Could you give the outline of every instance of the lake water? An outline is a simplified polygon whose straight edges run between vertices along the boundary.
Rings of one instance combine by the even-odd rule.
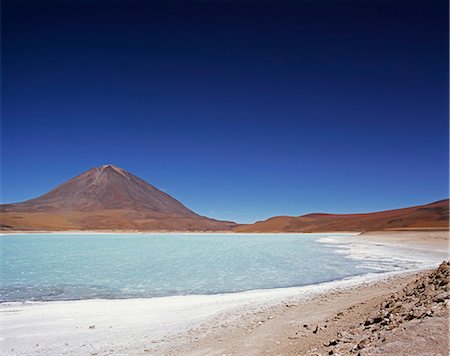
[[[328,235],[282,234],[271,235],[267,234],[118,234],[94,235],[47,234],[0,235],[1,259],[0,301],[44,301],[101,298],[131,298],[199,294],[212,294],[308,285],[369,273],[412,268],[416,266],[413,259],[394,259],[389,257],[371,256],[370,252],[357,256],[344,244],[329,243]]]

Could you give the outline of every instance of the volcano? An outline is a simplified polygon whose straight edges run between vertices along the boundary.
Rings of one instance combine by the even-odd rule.
[[[185,206],[179,201],[136,176],[121,168],[109,164],[91,169],[71,179],[38,198],[18,203],[1,205],[1,229],[6,230],[38,230],[47,231],[70,230],[128,230],[151,231],[220,231],[231,230],[236,224],[232,222],[221,221],[201,216]]]

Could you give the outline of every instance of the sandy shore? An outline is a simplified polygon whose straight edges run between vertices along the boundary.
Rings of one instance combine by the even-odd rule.
[[[449,248],[449,231],[432,231],[399,231],[395,232],[389,231],[365,232],[359,235],[359,239],[363,241],[381,243],[386,243],[392,245],[397,244],[404,245],[410,244],[418,248],[424,248],[428,250],[432,249],[435,250],[444,250]]]
[[[191,331],[179,345],[159,350],[155,348],[151,350],[154,354],[189,355],[326,355],[330,354],[393,355],[445,355],[449,354],[448,283],[444,286],[446,302],[441,295],[433,300],[441,299],[440,303],[430,302],[428,308],[424,307],[428,301],[421,303],[417,294],[408,293],[414,297],[405,298],[403,290],[412,291],[419,286],[418,292],[426,298],[427,290],[419,289],[425,278],[434,270],[406,275],[398,276],[374,283],[356,286],[349,289],[339,289],[304,300],[291,299],[273,307],[254,312],[230,323],[220,323],[218,319],[215,324],[207,324]],[[402,309],[392,303],[397,300],[397,305],[404,306],[408,314],[403,318],[395,309]],[[387,315],[390,319],[381,321],[377,320],[378,315]],[[437,282],[442,283],[443,279],[448,282],[448,275]]]
[[[386,297],[414,280],[424,272],[410,271],[371,275],[309,286],[208,296],[182,296],[146,299],[73,301],[41,303],[9,303],[0,305],[1,319],[1,340],[2,354],[13,355],[43,354],[48,355],[77,354],[88,355],[133,355],[164,354],[223,355],[304,354],[325,353],[326,348],[323,344],[340,330],[361,319]],[[425,265],[436,267],[439,261],[448,257],[448,232],[403,233],[371,234],[349,237],[355,254],[374,249],[382,253],[405,253],[404,246],[400,247],[406,240],[410,251],[424,259]],[[331,237],[330,243],[346,247],[350,242]],[[440,331],[447,322],[447,318],[441,318]],[[423,234],[430,234],[429,244]],[[434,325],[429,325],[427,329],[432,330]],[[446,327],[444,333],[447,338]]]

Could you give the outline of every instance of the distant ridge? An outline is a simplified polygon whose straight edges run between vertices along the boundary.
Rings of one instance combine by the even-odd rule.
[[[389,230],[449,230],[449,199],[444,199],[430,204],[393,210],[370,213],[354,214],[334,214],[314,213],[296,217],[288,216],[280,216],[272,217],[264,221],[260,221],[253,224],[243,225],[237,226],[233,231],[240,232],[313,232],[366,231]]]
[[[249,233],[266,232],[321,232],[395,230],[449,229],[449,199],[441,200],[430,204],[380,212],[357,214],[339,214],[313,213],[297,217],[287,216],[278,216],[251,224],[241,225],[228,221],[221,221],[198,215],[177,200],[138,177],[123,169],[113,165],[109,164],[93,168],[63,183],[42,196],[19,203],[0,205],[0,229],[4,231],[66,231],[71,230],[122,231],[228,231]]]
[[[177,200],[136,176],[119,167],[109,164],[93,168],[67,181],[40,197],[19,203],[1,205],[1,229],[6,230],[137,230],[162,231],[218,231],[229,230],[237,224],[232,222],[220,221],[201,216],[189,209]]]

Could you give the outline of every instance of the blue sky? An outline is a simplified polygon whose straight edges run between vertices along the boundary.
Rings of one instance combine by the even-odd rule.
[[[38,196],[60,183],[94,166],[111,163],[128,170],[175,197],[192,209],[204,215],[241,222],[251,222],[275,215],[298,215],[311,212],[365,212],[425,203],[448,197],[448,3],[444,1],[224,1],[18,1],[2,1],[2,114],[1,129],[2,202],[15,202]]]

